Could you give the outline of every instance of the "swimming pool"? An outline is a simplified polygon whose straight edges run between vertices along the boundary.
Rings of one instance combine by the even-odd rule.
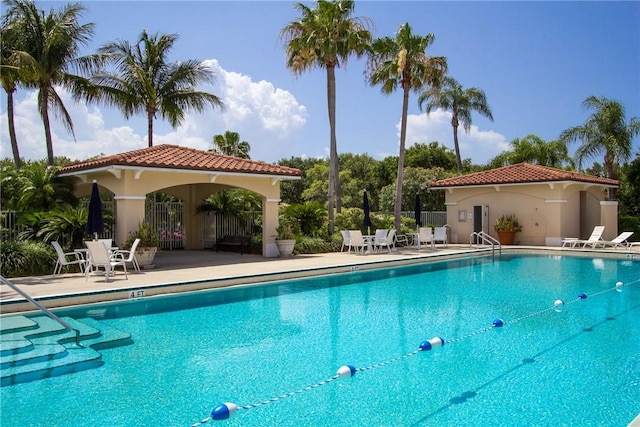
[[[90,316],[133,335],[134,345],[102,351],[105,364],[100,368],[1,388],[2,426],[44,425],[72,426],[191,425],[209,416],[212,409],[222,401],[248,405],[293,392],[333,376],[340,366],[372,367],[381,362],[391,362],[269,404],[239,412],[227,421],[209,421],[206,425],[245,426],[313,426],[532,425],[628,425],[640,408],[640,282],[639,261],[543,256],[503,256],[501,261],[478,258],[282,282],[275,284],[58,310],[58,315]],[[617,281],[634,284],[566,305],[561,313],[546,309],[558,299],[573,301],[582,291],[590,296],[614,287]],[[444,347],[402,358],[415,351],[422,342],[437,335],[445,339]],[[482,332],[498,317],[504,319],[507,325]]]

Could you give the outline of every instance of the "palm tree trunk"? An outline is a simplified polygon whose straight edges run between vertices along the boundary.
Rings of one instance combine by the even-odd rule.
[[[617,179],[614,169],[614,157],[607,151],[604,156],[604,164],[606,173],[606,177],[612,179]],[[612,201],[615,197],[615,189],[611,188],[607,188],[607,198]]]
[[[394,215],[394,224],[397,231],[401,230],[401,217],[402,195],[405,151],[406,133],[408,111],[409,91],[409,87],[408,84],[403,86],[403,101],[401,125],[400,144],[398,162],[396,189],[396,195]]]
[[[453,134],[454,142],[455,153],[456,155],[457,169],[459,174],[462,174],[462,167],[460,151],[459,147],[458,134],[458,126],[457,119],[453,118],[452,121]],[[455,119],[455,124],[454,122]]]
[[[329,178],[328,201],[328,215],[329,217],[328,232],[330,236],[334,233],[334,205],[336,193],[337,179],[337,148],[335,122],[335,66],[327,65],[327,88],[328,110],[330,129],[330,165]]]
[[[40,89],[38,98],[41,117],[42,117],[45,134],[47,153],[48,165],[53,166],[54,164],[54,160],[50,122],[48,114],[48,107],[49,89],[45,86]]]
[[[153,124],[154,112],[150,111],[147,112],[148,126],[148,147],[152,147],[153,145]]]
[[[7,108],[8,124],[10,140],[14,161],[17,171],[21,168],[22,165],[19,152],[15,130],[14,115],[14,106],[13,91],[7,91]]]

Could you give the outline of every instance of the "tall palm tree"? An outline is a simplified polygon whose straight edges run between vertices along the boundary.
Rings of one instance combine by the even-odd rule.
[[[336,107],[335,68],[345,64],[351,55],[360,57],[366,53],[370,43],[372,23],[367,17],[351,17],[356,2],[349,0],[339,0],[335,1],[319,0],[314,10],[302,3],[298,3],[294,6],[301,13],[301,17],[285,26],[280,33],[280,38],[284,41],[288,67],[296,76],[317,67],[326,70],[328,110],[330,130],[330,162],[328,200],[329,223],[328,228],[329,235],[334,233],[334,202],[339,212],[341,207],[336,132]]]
[[[33,57],[32,75],[26,86],[38,88],[38,107],[44,126],[48,163],[54,165],[53,147],[49,115],[50,107],[60,117],[65,128],[74,136],[72,119],[55,88],[56,85],[67,87],[72,90],[82,77],[70,73],[70,70],[77,69],[87,72],[89,64],[78,56],[80,47],[87,44],[93,35],[94,23],[79,24],[78,20],[86,9],[79,3],[70,3],[57,10],[51,10],[47,15],[36,7],[35,3],[29,0],[4,0],[8,15],[12,17],[15,31],[19,32],[17,48]]]
[[[194,90],[198,84],[214,82],[214,72],[198,60],[188,60],[171,63],[167,63],[167,57],[178,37],[178,34],[161,34],[149,35],[147,31],[143,30],[137,42],[133,45],[126,41],[120,40],[103,45],[94,57],[99,62],[114,63],[116,72],[100,71],[91,75],[92,86],[84,88],[83,95],[87,101],[103,101],[109,105],[119,108],[127,119],[136,113],[146,112],[148,131],[148,146],[153,147],[153,121],[158,113],[175,128],[183,122],[185,113],[189,108],[201,113],[207,106],[223,108],[223,102],[214,94]]]
[[[394,220],[396,229],[400,230],[401,220],[402,189],[409,95],[411,91],[418,93],[427,86],[437,85],[447,70],[447,61],[445,57],[428,56],[425,51],[433,42],[435,37],[431,32],[425,36],[413,34],[408,22],[400,26],[395,38],[387,37],[379,38],[373,42],[367,70],[369,82],[372,86],[381,85],[382,93],[389,95],[399,87],[403,89],[403,97],[399,153],[397,175]]]
[[[474,87],[465,89],[453,77],[447,76],[443,78],[442,85],[438,87],[430,87],[420,95],[418,101],[421,109],[425,101],[427,102],[426,109],[427,115],[435,109],[440,108],[452,112],[451,122],[453,129],[453,135],[458,173],[462,173],[462,165],[458,137],[458,127],[461,122],[467,134],[469,133],[472,123],[471,111],[476,111],[486,117],[493,121],[492,113],[487,101],[485,93],[480,89]]]
[[[223,134],[215,135],[212,142],[213,147],[210,151],[227,155],[246,159],[250,159],[249,153],[250,149],[250,144],[245,141],[241,141],[238,132],[227,131]]]
[[[502,152],[488,163],[492,167],[498,167],[525,162],[551,167],[560,168],[566,165],[573,166],[574,160],[569,156],[566,144],[556,140],[548,142],[534,134],[530,134],[522,138],[517,138],[510,142],[511,150]]]
[[[620,164],[628,161],[632,153],[632,139],[640,133],[640,119],[636,117],[631,118],[630,123],[626,122],[624,107],[617,101],[601,97],[591,96],[584,100],[582,104],[585,109],[595,110],[583,125],[573,127],[562,132],[559,139],[565,143],[583,141],[574,154],[580,169],[584,160],[595,156],[604,152],[604,165],[607,178],[617,179]],[[614,195],[610,193],[610,197]]]

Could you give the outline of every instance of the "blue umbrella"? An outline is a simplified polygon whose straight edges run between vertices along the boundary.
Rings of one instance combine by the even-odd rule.
[[[370,233],[370,228],[372,224],[370,217],[370,210],[368,198],[366,189],[365,191],[364,189],[363,203],[364,215],[364,226],[367,227],[368,233],[369,235]]]
[[[88,218],[86,230],[89,235],[93,234],[95,239],[97,240],[97,235],[104,231],[104,222],[102,212],[102,205],[99,193],[98,184],[94,180],[88,210]]]
[[[421,206],[419,193],[416,193],[415,203],[415,207],[414,216],[417,227],[421,227],[422,226],[421,217]]]

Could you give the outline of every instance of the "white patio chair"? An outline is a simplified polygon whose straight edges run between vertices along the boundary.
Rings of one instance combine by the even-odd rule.
[[[342,253],[345,247],[349,248],[348,249],[348,253],[350,253],[351,245],[351,241],[350,237],[349,232],[348,230],[341,230],[342,239],[343,239],[341,250]]]
[[[105,244],[99,241],[85,241],[88,251],[88,255],[87,266],[85,270],[85,280],[88,280],[89,273],[94,267],[96,268],[100,267],[105,269],[105,281],[108,282],[110,278],[112,270],[114,271],[115,267],[122,266],[125,274],[125,278],[128,279],[125,260],[122,256],[115,253],[112,256],[107,250]]]
[[[615,238],[609,241],[602,241],[603,247],[612,246],[615,250],[618,247],[629,247],[630,243],[628,240],[635,232],[622,232]]]
[[[376,250],[378,249],[377,244],[378,241],[386,241],[387,236],[389,231],[388,229],[376,229],[374,234],[373,237],[372,243],[373,245],[373,249]]]
[[[594,248],[597,246],[602,245],[603,240],[601,236],[604,232],[605,226],[595,226],[589,238],[585,240],[577,238],[571,237],[566,238],[561,241],[563,248],[567,245],[573,248],[580,245],[584,248],[588,245]]]
[[[124,260],[125,263],[131,263],[135,271],[139,273],[141,272],[135,253],[138,246],[141,240],[140,238],[136,238],[131,246],[130,250],[119,250],[115,252],[115,256],[121,256]]]
[[[85,261],[81,253],[73,252],[65,253],[60,245],[57,241],[52,241],[51,243],[55,250],[57,254],[57,259],[56,263],[54,267],[53,276],[61,274],[61,271],[64,266],[74,265],[78,265],[80,269],[81,273],[84,273]]]
[[[112,247],[112,239],[99,239],[97,240],[101,242],[104,244],[108,251],[110,251]]]
[[[352,247],[353,247],[355,252],[363,255],[367,247],[367,242],[366,244],[361,231],[359,230],[349,230],[350,243],[349,244],[349,254]]]
[[[447,248],[447,226],[441,226],[439,227],[435,227],[433,235],[433,238],[434,244],[439,242],[443,244],[445,248],[446,246]]]
[[[433,231],[431,227],[423,227],[419,228],[419,240],[420,248],[422,244],[430,244],[432,250],[435,250],[435,245]]]
[[[391,253],[391,247],[395,248],[396,229],[391,229],[389,230],[382,230],[386,232],[383,237],[381,232],[381,237],[378,237],[378,231],[376,231],[376,235],[374,243],[376,250],[380,250],[385,247],[387,248],[389,253]]]

